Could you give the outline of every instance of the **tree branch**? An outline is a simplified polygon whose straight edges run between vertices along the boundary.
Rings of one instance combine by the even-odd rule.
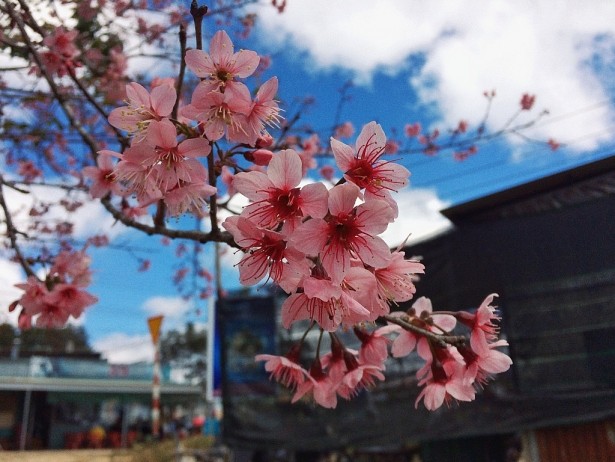
[[[393,316],[391,314],[382,316],[385,320],[393,324],[395,324],[407,330],[415,333],[427,338],[432,341],[437,345],[444,349],[447,345],[458,346],[464,345],[467,341],[466,336],[440,335],[432,332],[412,324],[408,318]]]

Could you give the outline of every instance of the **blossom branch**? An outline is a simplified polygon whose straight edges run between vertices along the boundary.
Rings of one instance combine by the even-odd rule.
[[[177,119],[183,84],[186,65],[185,62],[185,58],[187,43],[187,37],[185,25],[181,23],[179,31],[180,52],[181,56],[180,65],[179,71],[176,83],[176,90],[177,96],[171,115],[172,119]]]
[[[3,192],[4,180],[2,176],[0,176],[0,207],[3,211],[5,216],[6,233],[9,238],[11,246],[15,253],[17,259],[24,270],[27,276],[31,276],[36,277],[36,274],[22,253],[19,245],[17,241],[17,235],[21,233],[16,228],[13,223],[11,213],[8,208]]]
[[[412,324],[408,317],[399,317],[388,314],[381,317],[390,323],[398,325],[403,328],[427,338],[436,344],[441,347],[446,347],[447,344],[454,346],[460,346],[466,344],[467,340],[466,336],[440,335]]]

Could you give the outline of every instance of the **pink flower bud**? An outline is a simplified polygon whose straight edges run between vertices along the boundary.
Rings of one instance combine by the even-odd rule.
[[[248,158],[255,164],[261,166],[267,166],[273,157],[273,152],[266,149],[257,149],[245,157]]]

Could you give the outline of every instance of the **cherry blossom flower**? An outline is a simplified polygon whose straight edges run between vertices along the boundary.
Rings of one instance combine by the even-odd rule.
[[[23,311],[29,316],[33,316],[40,313],[45,307],[44,297],[48,292],[48,290],[44,283],[43,283],[33,276],[29,276],[25,283],[14,284],[16,285],[14,286],[25,291],[19,300],[19,304],[23,307]]]
[[[405,167],[392,162],[381,160],[387,148],[387,142],[386,137],[380,125],[374,122],[365,125],[356,141],[356,148],[351,147],[333,138],[331,140],[331,147],[337,163],[344,174],[344,178],[366,191],[366,197],[372,196],[387,201],[395,211],[397,217],[397,205],[390,195],[390,191],[397,191],[408,184],[409,171]]]
[[[238,83],[233,86],[233,90],[228,90],[223,93],[215,91],[210,91],[198,85],[192,95],[191,104],[184,106],[179,113],[184,117],[202,122],[205,136],[211,141],[216,141],[225,135],[228,140],[254,145],[259,134],[247,130],[247,117],[250,113],[252,105],[250,93],[247,87],[243,83]]]
[[[176,91],[172,85],[166,84],[162,84],[157,86],[152,89],[151,94],[141,85],[135,82],[126,85],[126,93],[128,100],[128,105],[113,109],[109,115],[109,123],[113,126],[131,133],[143,132],[134,141],[141,141],[145,135],[151,121],[158,120],[168,117],[171,113],[177,98]]]
[[[355,129],[352,123],[348,121],[345,122],[336,127],[334,137],[337,138],[347,138],[351,137],[354,133]]]
[[[306,395],[312,397],[316,403],[325,408],[335,408],[337,405],[336,385],[327,374],[324,373],[320,360],[317,358],[313,363],[307,376],[307,380],[297,386],[297,389],[292,399],[292,403],[296,402]]]
[[[34,317],[36,317],[36,325],[42,327],[61,327],[67,322],[70,316],[77,318],[81,315],[85,308],[97,302],[97,298],[87,292],[82,288],[90,283],[91,273],[89,266],[90,260],[84,251],[75,251],[63,250],[57,256],[44,281],[41,281],[34,276],[29,276],[26,282],[14,285],[24,291],[23,295],[11,305],[11,311],[19,304],[23,308],[20,314],[20,324],[26,327],[30,326]]]
[[[274,99],[278,90],[278,81],[276,77],[273,77],[259,87],[246,121],[248,126],[247,130],[257,135],[258,138],[262,138],[265,125],[272,126],[278,126],[281,118],[279,114],[279,107],[277,101]]]
[[[299,189],[299,184],[302,179],[300,158],[294,150],[284,150],[275,155],[269,165],[266,174],[259,172],[243,172],[235,175],[233,183],[236,190],[254,202],[243,209],[242,216],[246,217],[263,227],[273,227],[283,222],[292,227],[300,222],[303,217],[310,216],[317,218],[323,218],[327,211],[327,191],[325,186],[320,183],[309,184]]]
[[[362,363],[382,367],[388,356],[388,347],[390,340],[383,335],[388,332],[378,329],[370,333],[356,327],[355,327],[354,331],[361,342],[361,346],[359,350],[359,357]]]
[[[330,165],[325,165],[321,167],[320,171],[320,175],[325,179],[330,182],[332,182],[334,177],[335,171],[334,167]]]
[[[186,66],[198,76],[204,79],[199,85],[207,92],[215,90],[221,87],[232,87],[235,83],[235,79],[249,77],[257,69],[260,59],[256,51],[244,50],[234,53],[234,46],[226,31],[221,30],[216,32],[210,42],[209,53],[197,49],[187,50],[185,60]]]
[[[77,319],[86,307],[91,305],[99,301],[96,297],[81,289],[76,284],[56,284],[54,288],[43,297],[45,307],[42,312],[49,311],[53,311],[57,316],[61,312],[65,312]],[[58,307],[54,310],[49,310],[50,306]]]
[[[404,132],[407,137],[412,138],[419,136],[422,130],[422,127],[420,123],[417,122],[413,124],[406,124],[404,128]]]
[[[427,330],[437,333],[443,333],[453,331],[457,321],[454,316],[446,314],[433,314],[431,300],[425,297],[420,297],[414,303],[408,313],[410,323]],[[414,332],[403,328],[397,325],[387,326],[385,333],[395,332],[399,333],[392,343],[391,354],[395,357],[404,357],[413,351],[419,341],[424,338]],[[391,314],[399,317],[406,316],[406,314],[399,312],[395,312]]]
[[[305,381],[308,371],[303,368],[299,363],[300,353],[300,346],[295,344],[285,356],[280,356],[264,354],[255,355],[255,361],[265,361],[265,370],[271,373],[270,378],[290,389],[294,389]]]
[[[351,258],[357,258],[367,265],[377,268],[387,266],[391,256],[388,245],[377,235],[384,231],[393,219],[393,211],[386,202],[373,199],[355,207],[354,205],[360,194],[359,188],[350,182],[333,187],[329,192],[329,214],[326,219],[314,218],[303,223],[290,237],[291,242],[300,246],[306,254],[320,257],[324,268],[332,279],[340,282],[351,267]]]
[[[93,198],[102,198],[111,193],[121,196],[126,194],[126,191],[122,188],[121,184],[114,180],[113,174],[114,166],[114,162],[110,156],[100,155],[97,158],[97,166],[88,166],[83,168],[83,175],[94,181],[90,187],[90,193]]]
[[[74,42],[74,41],[78,34],[77,30],[68,31],[63,27],[58,27],[43,39],[43,44],[52,50],[65,58],[74,58],[78,53],[78,49]]]
[[[220,179],[226,187],[226,191],[229,197],[231,197],[236,194],[236,190],[234,186],[234,180],[235,176],[229,167],[223,164],[221,171]]]
[[[178,216],[186,212],[190,212],[200,217],[207,205],[206,197],[207,198],[217,193],[217,188],[201,182],[189,184],[191,183],[180,182],[183,183],[165,193],[164,202],[168,208],[168,214],[171,216]]]
[[[416,290],[414,283],[417,274],[424,274],[424,265],[418,261],[412,260],[406,260],[403,252],[397,251],[391,254],[390,260],[387,265],[381,268],[376,268],[374,272],[378,285],[379,295],[383,300],[397,302],[402,302],[410,300],[413,296]]]
[[[315,321],[326,331],[334,331],[342,324],[349,327],[362,322],[375,320],[378,314],[371,311],[362,301],[371,299],[366,295],[375,293],[375,281],[372,274],[363,268],[355,267],[351,268],[341,283],[337,283],[325,276],[323,266],[316,265],[312,270],[312,275],[302,280],[303,291],[290,295],[284,302],[282,306],[282,323],[286,329],[294,322],[298,320],[307,319]]]
[[[488,352],[488,343],[497,339],[499,328],[497,322],[500,318],[497,313],[496,308],[491,305],[497,294],[489,294],[483,301],[475,313],[468,313],[463,311],[456,314],[459,321],[471,329],[470,341],[473,350],[479,354]]]
[[[444,402],[448,402],[454,399],[461,401],[472,401],[475,396],[475,389],[465,381],[462,372],[463,366],[455,362],[450,361],[443,364],[431,368],[432,373],[422,380],[418,386],[425,386],[415,401],[415,409],[422,399],[427,410],[435,410],[441,406]]]
[[[283,234],[259,227],[251,221],[243,217],[228,217],[222,225],[232,234],[236,242],[246,253],[238,265],[240,273],[240,282],[244,285],[254,285],[267,274],[284,288],[290,288],[290,280],[295,281],[294,289],[302,277],[310,274],[310,265],[304,254],[298,250],[288,245]]]
[[[258,166],[267,166],[271,160],[274,156],[273,152],[267,149],[260,148],[244,155],[246,159],[252,162]]]
[[[384,381],[385,377],[381,371],[381,367],[368,363],[361,363],[351,354],[347,350],[344,353],[344,360],[347,369],[340,383],[336,389],[337,394],[343,398],[348,400],[356,396],[361,391],[365,389],[370,389],[374,387],[377,380]]]
[[[535,95],[531,95],[527,93],[524,93],[520,101],[521,110],[528,111],[533,107],[536,98]]]
[[[204,166],[195,158],[207,156],[211,150],[210,142],[202,138],[189,138],[178,144],[175,126],[167,118],[160,121],[151,121],[146,142],[156,147],[148,151],[150,155],[142,158],[141,163],[156,170],[157,185],[163,193],[181,183],[203,183],[208,176]]]
[[[495,348],[507,346],[508,344],[504,339],[488,344],[487,348],[478,353],[466,346],[457,348],[464,359],[466,371],[463,378],[468,382],[481,386],[485,384],[493,374],[502,373],[508,370],[512,362],[511,358],[504,353],[495,349]]]
[[[142,204],[150,203],[164,197],[158,185],[158,181],[149,164],[153,148],[145,143],[138,143],[125,150],[123,154],[108,150],[98,151],[99,156],[110,156],[117,157],[121,160],[115,167],[113,173],[114,180],[120,183],[131,193],[135,193],[138,201]],[[136,212],[142,215],[142,210]]]
[[[78,251],[70,251],[64,250],[57,255],[52,266],[49,271],[49,277],[56,278],[63,281],[71,280],[69,281],[80,286],[86,286],[90,284],[92,272],[89,267],[91,262],[91,259],[84,250]]]

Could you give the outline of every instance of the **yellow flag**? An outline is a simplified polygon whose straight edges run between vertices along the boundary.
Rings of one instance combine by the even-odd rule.
[[[163,318],[162,314],[158,316],[151,317],[147,319],[147,320],[153,343],[155,345],[157,344],[159,337],[160,333],[160,329],[162,322]]]

